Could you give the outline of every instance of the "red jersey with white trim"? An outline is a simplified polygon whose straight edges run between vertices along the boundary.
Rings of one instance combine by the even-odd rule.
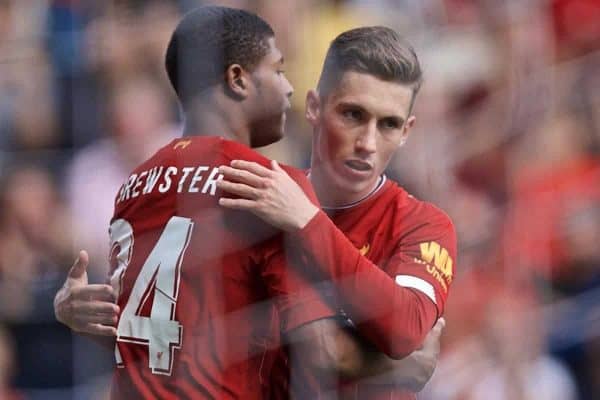
[[[305,247],[323,265],[338,265],[337,269],[329,269],[328,274],[341,294],[340,299],[343,308],[361,335],[366,338],[382,351],[392,355],[406,355],[415,349],[414,345],[389,345],[397,338],[425,337],[438,317],[442,315],[454,273],[456,256],[456,234],[452,223],[448,216],[433,205],[416,199],[395,183],[383,176],[378,188],[367,198],[347,207],[325,210],[338,229],[338,233],[327,223],[324,215],[317,216],[305,230],[322,232],[321,236],[315,238],[313,233],[303,232]],[[414,399],[415,395],[394,385],[371,384],[346,382],[340,385],[338,393],[340,399]],[[316,388],[305,384],[299,398],[324,398],[322,389]],[[302,371],[302,381],[311,382],[310,371]],[[326,251],[329,245],[338,248],[335,252]],[[388,276],[372,271],[374,266]],[[424,321],[430,321],[432,325],[420,326]],[[344,240],[339,236],[343,233],[349,240]]]
[[[294,288],[299,286],[292,269],[287,268],[282,235],[248,213],[230,211],[219,206],[216,182],[222,178],[217,168],[235,159],[243,159],[269,166],[269,161],[244,145],[216,137],[186,137],[170,143],[133,171],[117,195],[110,229],[111,247],[111,282],[117,291],[121,313],[117,329],[117,344],[115,350],[117,365],[113,380],[112,399],[260,399],[264,397],[264,383],[270,372],[270,361],[267,350],[271,341],[273,324],[280,321],[284,332],[310,320],[333,314],[316,293],[311,297],[311,287],[306,283],[301,296],[288,295],[288,279],[294,279]],[[312,200],[317,202],[312,189],[302,171],[285,166],[286,171],[300,184]]]
[[[431,204],[417,199],[408,193],[395,182],[383,177],[381,187],[370,196],[354,205],[339,209],[324,209],[335,224],[357,248],[360,253],[386,272],[401,286],[414,289],[427,296],[436,307],[438,317],[443,314],[449,287],[453,279],[456,256],[456,234],[451,220],[443,211]]]
[[[417,199],[410,195],[393,181],[387,180],[377,193],[352,207],[340,210],[332,210],[331,219],[363,255],[393,278],[397,284],[422,294],[431,301],[426,310],[442,315],[454,273],[456,254],[456,237],[453,225],[447,215],[431,204]],[[355,383],[343,385],[342,398],[347,399],[395,400],[414,399],[414,394],[393,385],[380,385]],[[375,294],[378,288],[372,288]]]

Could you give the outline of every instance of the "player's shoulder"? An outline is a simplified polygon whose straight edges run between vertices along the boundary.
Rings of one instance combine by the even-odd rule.
[[[421,199],[407,191],[394,181],[390,181],[390,189],[388,189],[392,194],[393,200],[397,209],[398,219],[403,221],[407,224],[417,226],[423,226],[434,227],[442,229],[449,229],[454,231],[454,225],[449,215],[439,207],[432,203]]]
[[[147,170],[155,166],[165,165],[164,166],[172,165],[175,155],[172,151],[173,147],[180,139],[174,139],[169,142],[157,150],[149,157],[144,161],[137,166],[132,172],[132,174],[137,173],[141,171]]]
[[[266,166],[270,166],[271,160],[249,147],[241,143],[224,139],[221,139],[223,153],[233,158],[239,158],[241,154],[245,160],[257,162]],[[305,173],[304,171],[288,165],[280,163],[280,165],[288,174],[301,176],[305,177]]]
[[[301,169],[291,166],[284,164],[280,164],[280,165],[286,172],[290,177],[300,184],[305,185],[310,185],[306,170]]]
[[[221,158],[233,160],[234,159],[244,159],[264,163],[269,161],[266,158],[243,144],[217,136],[212,136],[199,135],[195,136],[186,136],[175,139],[170,142],[157,151],[154,156],[156,158],[175,158],[188,161],[195,158]]]
[[[453,223],[450,217],[446,212],[436,205],[430,202],[419,199],[409,194],[408,197],[409,202],[414,204],[414,212],[416,217],[420,217],[427,218],[431,223],[435,223],[439,225],[453,226]]]
[[[244,144],[222,138],[219,138],[218,149],[223,157],[227,160],[243,159],[243,160],[255,162],[264,166],[269,166],[270,160],[256,151]]]
[[[223,153],[229,160],[240,159],[256,162],[266,167],[271,168],[271,160],[245,145],[240,143],[224,139],[222,139],[222,147]],[[308,182],[305,171],[292,166],[281,163],[279,163],[280,167],[297,182],[301,183]]]

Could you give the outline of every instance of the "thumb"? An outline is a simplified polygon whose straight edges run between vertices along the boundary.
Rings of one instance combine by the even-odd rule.
[[[441,319],[440,317],[434,326],[434,327],[432,330],[436,332],[440,336],[446,324],[446,322],[444,318],[442,317]]]
[[[75,261],[72,267],[69,272],[68,277],[74,279],[79,279],[86,273],[87,267],[89,263],[89,258],[88,254],[85,250],[81,250],[78,257]]]

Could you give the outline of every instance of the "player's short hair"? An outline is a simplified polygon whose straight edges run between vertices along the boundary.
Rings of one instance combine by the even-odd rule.
[[[185,104],[206,89],[223,82],[227,68],[233,64],[238,64],[251,72],[268,52],[268,39],[274,36],[274,31],[268,23],[256,15],[243,10],[217,6],[204,6],[187,13],[180,22],[173,33],[166,52],[165,64],[168,77],[180,101]]]
[[[372,26],[352,29],[344,32],[336,37],[332,42],[326,55],[318,86],[320,94],[324,96],[338,83],[345,71],[353,71],[372,75],[380,79],[412,86],[413,94],[410,107],[411,111],[417,93],[422,83],[422,72],[419,61],[412,46],[407,42],[394,30],[383,26]]]

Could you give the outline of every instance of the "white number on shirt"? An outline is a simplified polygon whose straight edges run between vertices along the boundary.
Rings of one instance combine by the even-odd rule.
[[[144,263],[137,277],[126,305],[121,314],[117,328],[117,341],[147,345],[149,349],[149,367],[154,374],[170,375],[173,363],[173,351],[181,347],[183,327],[175,318],[175,313],[179,288],[182,259],[189,243],[193,225],[192,219],[174,216],[167,223],[160,237]],[[116,255],[117,267],[111,276],[111,283],[115,289],[120,296],[121,282],[132,255],[134,240],[132,227],[127,221],[120,219],[111,223],[110,232],[112,254]],[[150,293],[154,293],[150,317],[140,316],[141,311],[150,297]],[[117,345],[115,351],[117,365],[123,367],[123,362]]]

